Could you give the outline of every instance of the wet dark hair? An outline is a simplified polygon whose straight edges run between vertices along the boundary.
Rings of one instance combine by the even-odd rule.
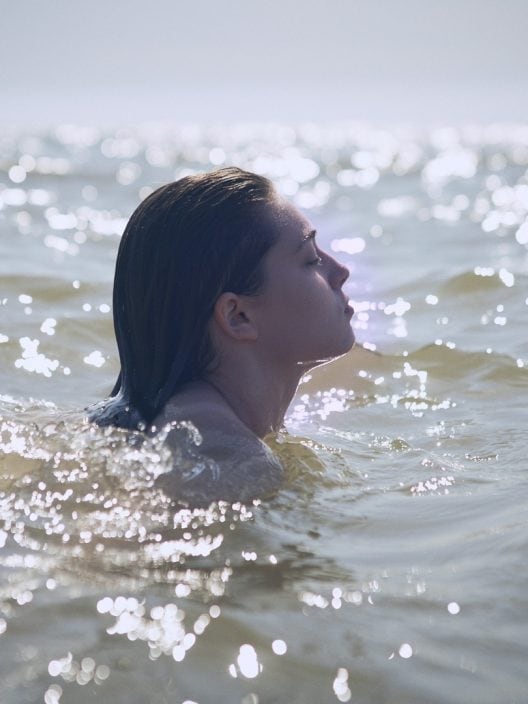
[[[157,189],[143,201],[131,216],[120,242],[116,265],[113,294],[114,326],[120,358],[121,370],[110,398],[92,409],[89,417],[101,425],[114,425],[127,428],[145,427],[152,422],[173,394],[186,383],[202,378],[215,358],[207,328],[217,299],[225,291],[248,295],[257,294],[263,282],[261,260],[279,236],[266,207],[276,196],[272,183],[264,177],[231,166],[204,174],[188,176]]]

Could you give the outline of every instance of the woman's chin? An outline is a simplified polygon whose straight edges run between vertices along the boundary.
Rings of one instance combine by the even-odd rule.
[[[356,341],[355,336],[353,329],[350,326],[345,335],[340,349],[335,356],[341,356],[346,353],[350,351],[353,347]]]

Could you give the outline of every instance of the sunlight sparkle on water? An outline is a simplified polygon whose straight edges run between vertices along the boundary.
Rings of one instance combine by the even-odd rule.
[[[114,601],[109,597],[105,597],[98,602],[97,609],[99,613],[108,613],[116,617],[115,624],[106,630],[109,635],[126,635],[129,640],[141,640],[148,644],[150,659],[156,659],[163,654],[170,655],[178,662],[184,661],[187,651],[193,648],[197,640],[197,636],[203,634],[211,619],[207,614],[202,614],[195,623],[194,632],[187,631],[184,625],[185,612],[175,604],[170,603],[163,606],[159,605],[151,608],[149,616],[145,616],[145,606],[136,599],[119,596]]]
[[[401,658],[406,659],[410,658],[413,654],[413,650],[412,646],[408,643],[403,643],[400,647],[398,651],[399,654]]]
[[[407,301],[400,297],[398,297],[394,303],[386,305],[383,310],[386,315],[394,315],[398,317],[402,316],[411,309],[411,304]]]
[[[340,702],[346,702],[350,701],[352,696],[351,691],[348,684],[348,680],[349,674],[346,668],[339,668],[336,676],[333,683],[333,689],[335,694],[337,698]]]
[[[72,213],[61,213],[55,208],[49,208],[45,213],[49,225],[52,229],[59,230],[69,230],[77,227],[77,217]]]
[[[56,319],[52,318],[45,319],[40,328],[40,331],[50,336],[55,335],[55,327],[57,323]]]
[[[20,165],[14,165],[8,170],[8,175],[11,181],[18,184],[23,182],[26,178],[27,174],[26,170]]]
[[[364,250],[366,245],[365,240],[361,237],[356,237],[352,238],[332,239],[331,248],[334,252],[343,252],[352,255],[360,253]]]
[[[94,659],[90,657],[83,658],[80,663],[73,659],[73,655],[70,651],[65,657],[50,661],[48,665],[48,672],[50,676],[55,677],[61,676],[64,681],[69,682],[75,681],[80,685],[84,685],[93,680],[95,684],[99,685],[109,677],[110,673],[110,668],[105,664],[98,665]],[[53,685],[60,689],[57,685]]]
[[[300,601],[301,601],[307,605],[321,609],[326,609],[330,603],[328,599],[323,596],[322,594],[318,594],[307,591],[303,591],[299,596]]]
[[[513,273],[504,268],[501,268],[498,273],[499,277],[506,287],[513,287],[515,282],[515,277]]]
[[[395,198],[388,198],[380,200],[378,204],[377,210],[380,215],[384,217],[388,217],[397,218],[402,216],[417,209],[418,205],[416,198],[408,196],[403,196]]]
[[[202,614],[196,621],[193,626],[194,633],[197,635],[201,635],[205,630],[210,623],[211,617],[207,614]]]
[[[71,256],[76,256],[79,252],[79,246],[75,243],[71,243],[67,238],[49,234],[44,237],[44,244],[45,246],[58,252],[65,253]]]
[[[274,653],[278,655],[282,655],[286,653],[287,651],[287,645],[284,640],[279,639],[277,639],[272,642],[272,649]]]
[[[38,351],[40,341],[37,339],[31,339],[27,337],[23,337],[18,340],[22,349],[22,356],[15,360],[15,367],[23,369],[27,371],[37,373],[47,377],[51,377],[53,372],[58,368],[60,362],[56,359],[50,359]]]
[[[490,267],[484,267],[478,266],[474,268],[474,274],[477,276],[487,277],[491,277],[495,275],[495,271],[494,268]]]
[[[240,648],[236,661],[238,666],[238,669],[243,676],[249,679],[256,678],[262,671],[262,666],[258,660],[258,657],[255,648],[249,644],[243,644]],[[232,665],[231,665],[229,670],[232,675]]]
[[[98,368],[105,364],[105,359],[102,354],[99,350],[95,350],[83,358],[84,363],[88,365],[94,366]]]
[[[441,152],[427,163],[422,172],[422,177],[426,183],[443,185],[455,177],[470,179],[475,175],[478,164],[478,155],[470,149],[464,148],[458,146],[454,146]]]
[[[44,704],[59,704],[61,696],[62,696],[63,690],[60,685],[52,684],[46,691],[44,695]]]
[[[125,186],[130,185],[136,181],[141,175],[142,171],[141,167],[137,164],[129,161],[124,161],[119,167],[116,176],[116,181],[121,185]]]

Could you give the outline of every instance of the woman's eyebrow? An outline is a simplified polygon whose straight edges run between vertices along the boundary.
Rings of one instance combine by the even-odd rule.
[[[296,250],[297,253],[307,241],[313,240],[316,236],[317,235],[317,231],[315,230],[311,230],[310,232],[303,236],[303,237],[298,246]]]

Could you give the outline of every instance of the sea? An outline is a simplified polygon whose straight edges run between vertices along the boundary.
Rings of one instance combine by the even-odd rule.
[[[528,695],[528,124],[492,123],[424,128],[363,122],[300,122],[294,123],[145,124],[102,128],[93,125],[59,124],[51,128],[2,130],[0,141],[0,697],[2,704],[321,704],[527,704]],[[82,410],[108,395],[119,371],[112,322],[112,279],[119,240],[131,211],[156,187],[182,176],[232,164],[266,175],[315,224],[320,244],[351,269],[345,290],[355,309],[356,346],[349,354],[305,376],[286,417],[286,431],[269,440],[287,467],[284,486],[274,495],[248,504],[221,502],[199,510],[176,504],[155,487],[154,479],[177,464],[160,435],[139,445],[133,433],[90,426]]]

